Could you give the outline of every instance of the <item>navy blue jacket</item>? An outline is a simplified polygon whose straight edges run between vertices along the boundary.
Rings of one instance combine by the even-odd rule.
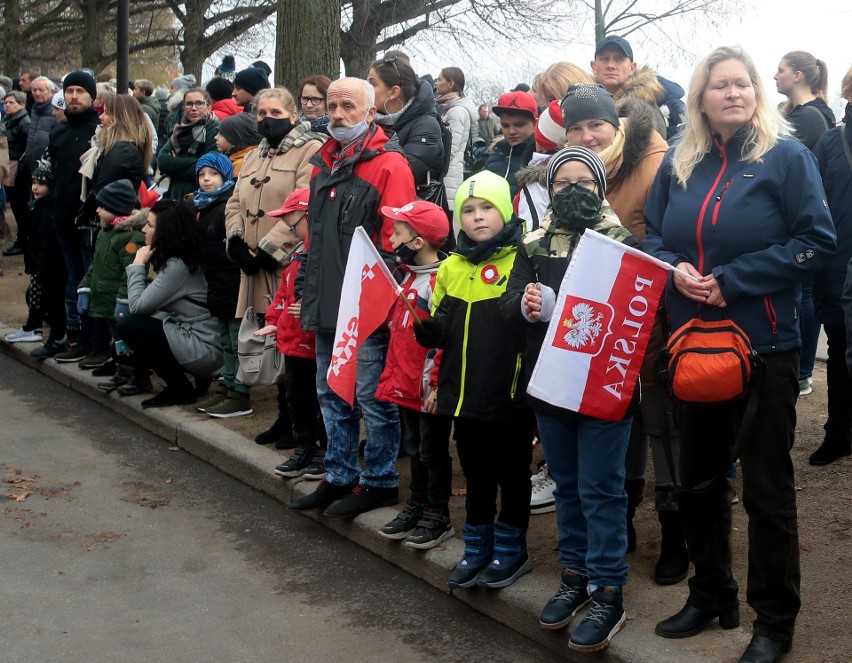
[[[506,139],[501,140],[494,148],[493,154],[486,161],[484,168],[504,178],[509,182],[511,195],[513,199],[519,188],[516,176],[518,170],[528,165],[535,151],[535,139],[533,135],[526,140],[515,146],[511,146]]]
[[[650,191],[645,211],[647,233],[642,249],[671,265],[687,260],[702,274],[714,273],[728,307],[701,306],[700,317],[706,320],[732,319],[746,332],[758,353],[782,352],[800,347],[799,314],[802,281],[827,264],[835,249],[835,233],[815,159],[808,149],[791,137],[782,138],[758,163],[748,163],[739,159],[749,128],[745,127],[723,145],[716,136],[713,147],[694,170],[684,190],[672,173],[672,147],[665,157]],[[670,277],[665,298],[672,330],[700,314],[695,302],[678,293]]]

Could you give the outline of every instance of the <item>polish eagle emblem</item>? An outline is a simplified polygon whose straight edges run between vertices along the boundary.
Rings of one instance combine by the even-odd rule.
[[[571,316],[562,321],[562,326],[567,329],[563,336],[563,341],[572,348],[582,348],[595,342],[603,330],[603,323],[604,317],[603,313],[596,312],[593,306],[585,302],[578,302],[571,309]]]

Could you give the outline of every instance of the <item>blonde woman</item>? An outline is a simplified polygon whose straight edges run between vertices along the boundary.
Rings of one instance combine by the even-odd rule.
[[[746,600],[756,613],[752,639],[740,663],[774,663],[790,650],[800,601],[800,575],[795,486],[790,450],[794,440],[798,390],[800,282],[825,265],[835,250],[835,234],[816,163],[805,147],[789,136],[789,127],[769,101],[752,59],[739,47],[719,47],[699,63],[690,84],[686,111],[688,119],[682,140],[664,159],[647,200],[644,250],[690,274],[692,279],[677,273],[669,280],[666,303],[672,330],[698,315],[705,320],[731,319],[745,331],[762,361],[762,378],[753,386],[760,392],[751,435],[740,450],[744,505],[749,518],[749,559]],[[739,626],[738,586],[731,569],[731,494],[725,475],[744,412],[742,401],[709,404],[674,403],[680,438],[680,467],[682,486],[678,502],[695,574],[689,580],[689,594],[684,609],[656,625],[656,633],[668,639],[696,635],[717,618],[723,629]],[[692,488],[705,483],[709,486],[700,492]]]

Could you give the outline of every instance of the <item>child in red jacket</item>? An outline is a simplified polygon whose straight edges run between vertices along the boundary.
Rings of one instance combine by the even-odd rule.
[[[276,335],[276,346],[285,358],[283,382],[279,383],[279,408],[286,402],[287,413],[279,412],[279,419],[289,414],[294,440],[298,447],[291,458],[275,467],[274,472],[278,476],[316,480],[322,479],[326,474],[323,462],[327,440],[317,399],[316,384],[315,333],[301,330],[300,323],[301,294],[296,290],[296,275],[303,261],[307,259],[308,212],[309,188],[295,190],[289,195],[280,209],[268,212],[268,216],[279,216],[300,242],[293,252],[290,261],[283,274],[279,288],[266,313],[266,326],[255,332],[255,336]]]
[[[404,545],[416,549],[429,549],[454,535],[448,508],[451,489],[452,465],[449,448],[452,417],[436,415],[438,350],[424,348],[415,340],[414,327],[420,319],[429,318],[432,305],[432,293],[439,266],[446,256],[438,251],[449,235],[449,222],[443,210],[433,203],[417,200],[400,208],[382,207],[381,214],[394,220],[394,231],[391,240],[399,265],[395,275],[400,276],[405,301],[398,300],[391,313],[390,339],[385,368],[378,385],[376,398],[400,405],[400,417],[403,423],[403,442],[410,459],[411,479],[411,497],[397,516],[377,532],[386,539],[404,540]]]

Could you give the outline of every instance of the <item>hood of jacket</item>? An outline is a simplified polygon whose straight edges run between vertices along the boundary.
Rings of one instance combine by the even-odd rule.
[[[637,99],[626,98],[620,101],[618,105],[620,117],[626,120],[625,139],[620,163],[616,172],[607,179],[613,183],[629,177],[645,156],[646,152],[659,135],[656,130],[656,107]],[[668,147],[660,137],[659,146],[659,152],[665,152]]]
[[[175,110],[179,108],[182,104],[185,93],[185,90],[178,90],[170,96],[167,101],[167,108],[170,112]]]
[[[237,115],[243,112],[241,108],[238,106],[233,98],[228,98],[216,101],[212,104],[211,109],[212,112],[221,114],[222,116],[227,117]]]
[[[516,174],[516,180],[520,186],[530,184],[538,184],[547,187],[547,167],[552,154],[544,154],[535,152],[529,164],[519,169]]]
[[[665,89],[654,71],[649,66],[642,66],[637,68],[634,74],[627,81],[622,88],[613,98],[617,104],[621,101],[634,98],[642,100],[656,107],[660,98],[665,94]]]
[[[144,208],[140,210],[135,210],[129,215],[123,218],[111,228],[116,231],[140,230],[146,225],[149,208]],[[110,224],[106,224],[101,221],[101,226],[105,228],[110,227]]]

